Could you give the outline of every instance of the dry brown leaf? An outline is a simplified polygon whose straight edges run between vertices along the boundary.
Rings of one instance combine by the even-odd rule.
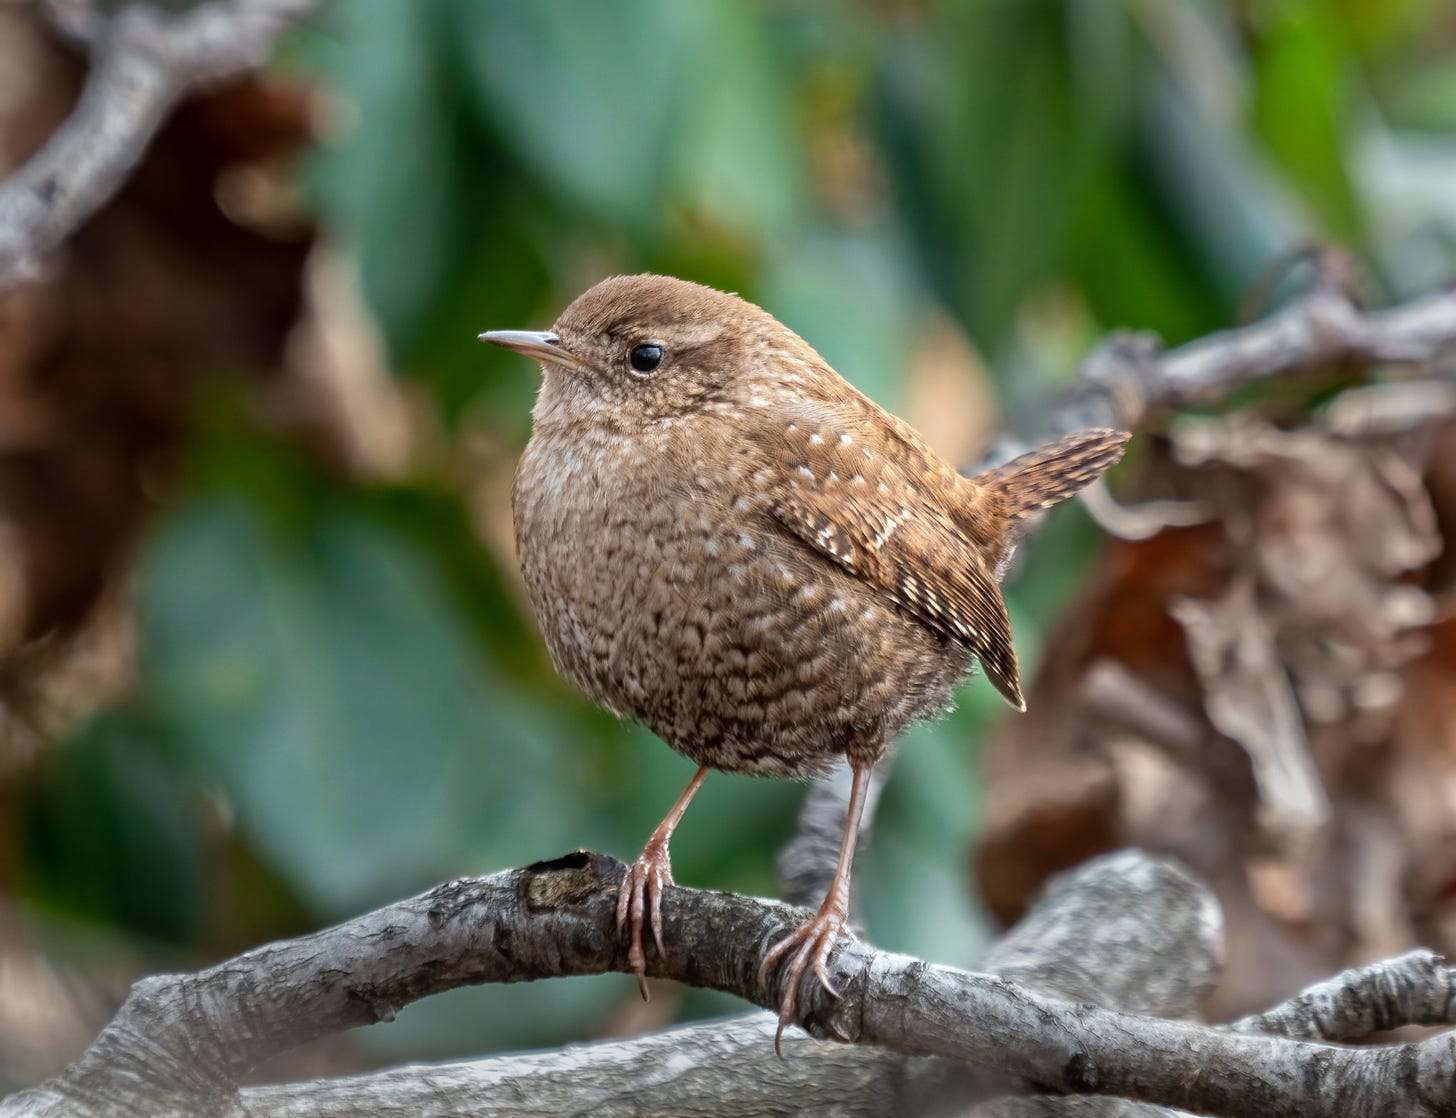
[[[1110,545],[1099,576],[1047,642],[1049,654],[1028,696],[1032,715],[1006,724],[987,760],[990,814],[976,869],[994,912],[1013,918],[1046,865],[1090,854],[1093,834],[1180,856],[1215,887],[1226,912],[1229,964],[1211,1012],[1229,1014],[1255,1010],[1316,976],[1419,944],[1456,951],[1456,654],[1456,622],[1439,621],[1456,577],[1445,542],[1456,523],[1456,468],[1442,449],[1454,440],[1444,394],[1358,391],[1354,400],[1336,399],[1314,424],[1290,432],[1245,414],[1178,424],[1164,454],[1150,454],[1142,485],[1148,498],[1195,502],[1213,515],[1209,523]],[[1068,835],[1041,822],[1091,771],[1105,773],[1060,859],[1045,848]]]

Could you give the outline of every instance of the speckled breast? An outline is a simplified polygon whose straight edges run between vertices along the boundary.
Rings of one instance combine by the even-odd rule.
[[[558,670],[605,709],[640,720],[680,753],[717,769],[803,778],[823,772],[842,754],[875,760],[904,725],[946,709],[952,688],[970,669],[967,651],[929,631],[880,594],[791,537],[753,494],[733,494],[691,469],[673,484],[645,468],[640,446],[625,463],[608,440],[576,439],[566,447],[537,432],[518,469],[513,500],[521,567],[546,644]]]

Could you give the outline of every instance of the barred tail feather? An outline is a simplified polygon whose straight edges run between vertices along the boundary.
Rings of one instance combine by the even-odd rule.
[[[999,490],[1002,498],[1001,512],[1011,521],[1018,521],[1056,504],[1087,486],[1121,458],[1130,433],[1104,428],[1088,428],[1042,445],[974,479],[976,484]]]
[[[1010,640],[993,641],[989,646],[976,648],[977,657],[988,680],[1013,708],[1023,712],[1027,709],[1020,685],[1019,669],[1015,652]]]

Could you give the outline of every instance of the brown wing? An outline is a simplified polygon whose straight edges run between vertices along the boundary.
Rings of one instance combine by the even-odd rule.
[[[927,454],[920,470],[914,468],[915,449],[896,439],[895,456],[880,453],[856,436],[849,423],[818,415],[785,426],[765,436],[774,444],[770,459],[780,464],[767,485],[774,515],[792,534],[881,592],[928,627],[965,645],[981,662],[988,678],[1011,704],[1024,710],[1009,622],[999,589],[984,558],[929,489],[929,485],[956,485],[954,472]]]

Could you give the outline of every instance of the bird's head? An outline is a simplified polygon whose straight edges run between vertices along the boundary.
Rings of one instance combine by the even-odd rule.
[[[479,337],[540,361],[544,378],[536,412],[537,420],[596,423],[628,429],[666,420],[740,409],[762,399],[814,354],[805,343],[765,312],[737,296],[675,278],[646,274],[606,278],[570,303],[549,332],[489,331]]]

